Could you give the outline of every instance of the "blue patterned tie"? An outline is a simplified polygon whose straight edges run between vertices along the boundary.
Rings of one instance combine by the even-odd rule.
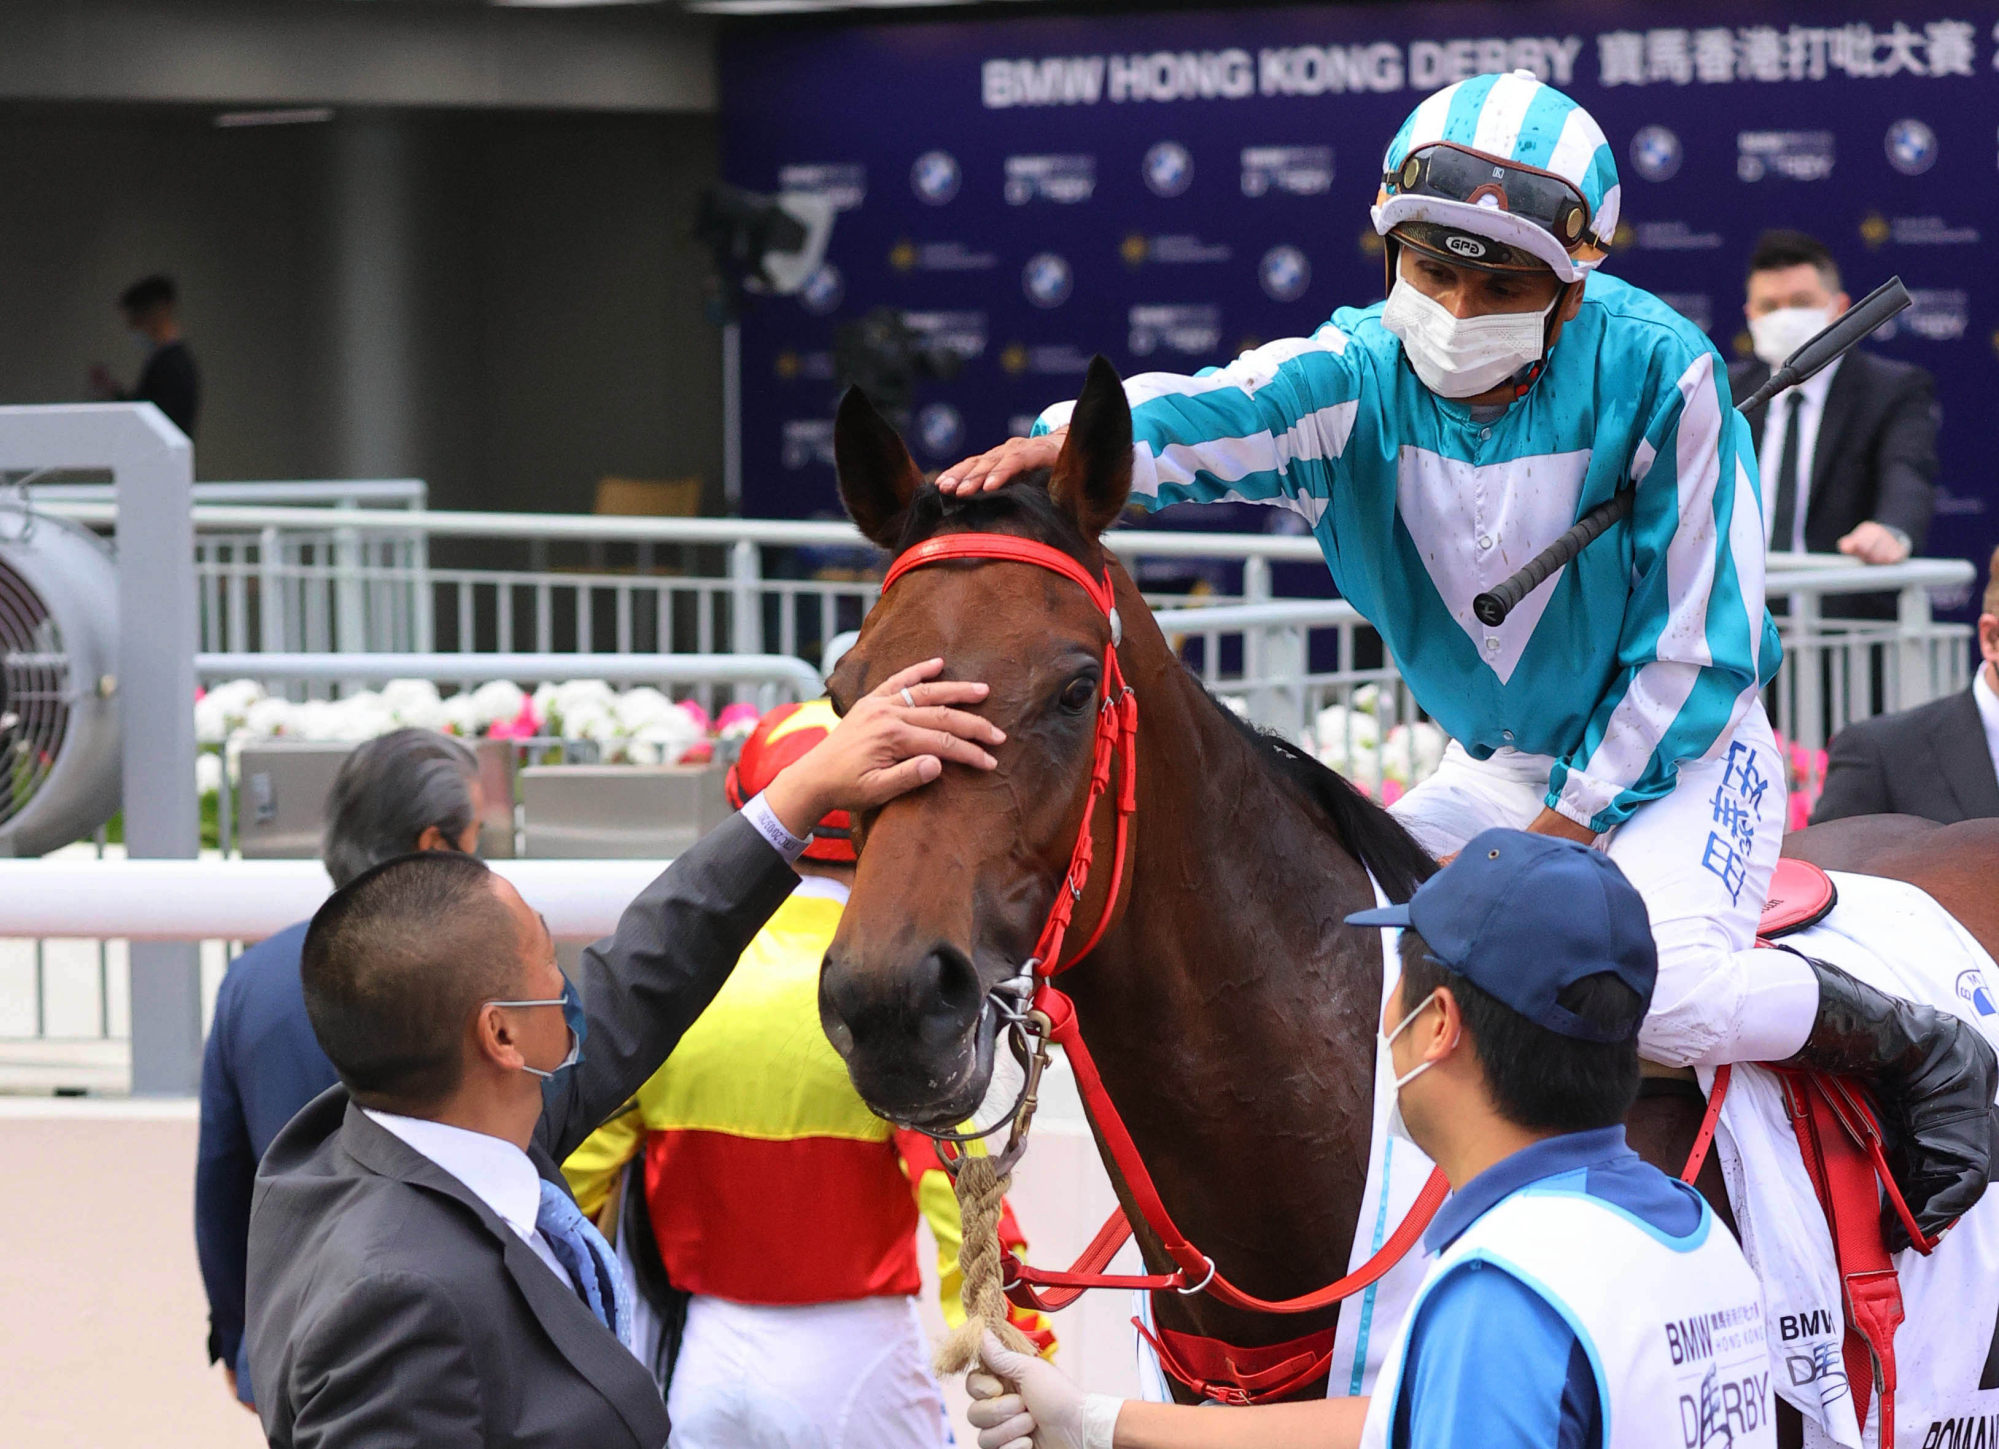
[[[592,1313],[628,1347],[631,1342],[630,1307],[612,1247],[569,1196],[554,1183],[543,1178],[536,1225]]]

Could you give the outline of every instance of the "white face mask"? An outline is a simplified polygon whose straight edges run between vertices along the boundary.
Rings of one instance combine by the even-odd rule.
[[[1778,309],[1750,319],[1748,323],[1755,355],[1769,367],[1776,368],[1809,339],[1825,328],[1831,320],[1829,308],[1789,307]]]
[[[1542,312],[1493,313],[1463,318],[1398,276],[1381,317],[1383,326],[1402,340],[1405,353],[1425,387],[1445,398],[1462,399],[1488,391],[1543,357],[1546,322],[1562,295],[1560,291]]]
[[[1416,1145],[1409,1133],[1401,1111],[1400,1090],[1435,1065],[1435,1060],[1425,1060],[1394,1080],[1395,1100],[1392,1104],[1386,1126],[1390,1135]],[[1438,998],[1434,991],[1415,1008],[1404,1016],[1393,1029],[1382,1035],[1383,1046],[1392,1051],[1393,1042]]]

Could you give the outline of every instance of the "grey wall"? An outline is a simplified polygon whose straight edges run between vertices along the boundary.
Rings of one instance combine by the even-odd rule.
[[[712,111],[715,104],[711,22],[661,4],[540,9],[473,3],[384,3],[365,0],[7,0],[0,7],[0,98],[227,102],[253,105],[285,102]]]
[[[714,491],[720,472],[719,337],[702,315],[702,256],[687,234],[694,196],[716,170],[715,122],[706,115],[344,109],[328,124],[218,130],[210,107],[0,105],[0,402],[78,399],[88,364],[101,358],[129,379],[139,360],[112,307],[118,289],[145,271],[169,270],[182,282],[185,328],[204,373],[205,399],[195,464],[202,479],[410,474],[428,479],[440,506],[584,510],[599,475],[704,475]]]

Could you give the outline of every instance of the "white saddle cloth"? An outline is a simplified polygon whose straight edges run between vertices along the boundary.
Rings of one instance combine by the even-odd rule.
[[[1829,1229],[1803,1166],[1775,1077],[1759,1067],[1738,1065],[1722,1111],[1716,1147],[1747,1256],[1764,1284],[1774,1389],[1806,1416],[1806,1444],[1877,1449],[1873,1413],[1863,1440],[1843,1363],[1844,1314]],[[1989,1193],[1927,1258],[1909,1250],[1895,1256],[1908,1317],[1897,1333],[1896,1439],[1901,1447],[1999,1443],[1999,1388],[1980,1389],[1999,1329],[1999,1193]],[[1837,874],[1839,904],[1821,924],[1783,939],[1787,946],[1840,967],[1868,985],[1960,1015],[1999,1047],[1999,978],[1992,959],[1931,897],[1911,885],[1871,877]]]

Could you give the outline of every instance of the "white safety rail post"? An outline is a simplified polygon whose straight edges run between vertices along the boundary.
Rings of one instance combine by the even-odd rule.
[[[1931,656],[1932,651],[1930,591],[1927,586],[1911,585],[1900,590],[1897,600],[1897,636],[1887,668],[1892,671],[1887,708],[1898,710],[1935,696]]]
[[[746,538],[737,540],[730,547],[728,569],[730,584],[731,652],[749,654],[761,653],[764,646],[764,628],[761,585],[762,579],[760,544]]]
[[[148,402],[0,408],[0,471],[25,472],[66,470],[110,472],[116,491],[120,629],[116,694],[120,706],[124,831],[131,859],[194,859],[199,847],[199,815],[191,762],[195,753],[193,706],[198,625],[192,510],[192,449],[188,439]],[[197,1090],[202,1042],[198,946],[194,941],[134,941],[129,948],[132,1090],[137,1095],[186,1095]]]

